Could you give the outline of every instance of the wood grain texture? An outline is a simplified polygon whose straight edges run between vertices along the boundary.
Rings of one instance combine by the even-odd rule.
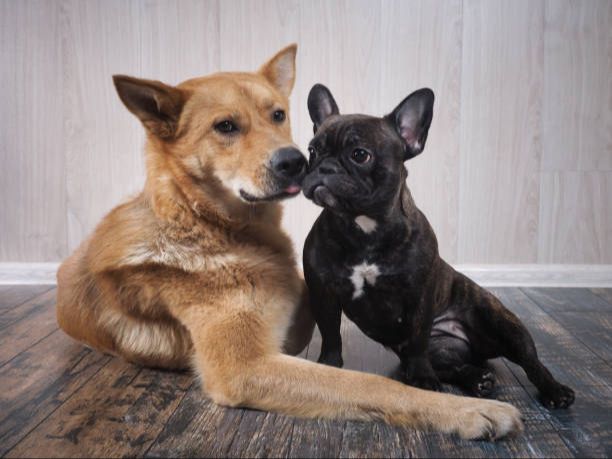
[[[56,321],[55,308],[55,289],[46,292],[39,296],[8,311],[0,316],[0,366],[5,364],[25,350],[58,329]]]
[[[612,72],[612,3],[606,0],[573,1],[567,0],[547,0],[545,6],[545,25],[543,137],[542,170],[547,172],[590,171],[612,171]]]
[[[299,2],[299,25],[298,75],[292,99],[293,132],[296,142],[305,151],[312,136],[313,130],[306,103],[309,91],[315,83],[322,83],[329,87],[337,102],[341,113],[361,113],[380,114],[382,109],[380,97],[381,91],[381,64],[380,51],[384,45],[381,33],[381,5],[379,0],[344,0],[334,1],[317,0],[310,2]],[[284,224],[291,235],[300,258],[304,241],[321,209],[302,197],[286,202]]]
[[[4,198],[0,218],[0,262],[60,261],[89,234],[102,215],[141,187],[144,176],[142,127],[121,104],[112,85],[112,73],[124,73],[176,83],[190,77],[220,70],[253,70],[276,51],[291,42],[299,43],[297,75],[291,110],[295,142],[304,150],[313,132],[305,104],[308,91],[316,81],[329,85],[343,112],[386,113],[407,94],[421,86],[433,87],[437,96],[434,119],[425,153],[409,163],[409,186],[437,232],[442,256],[453,263],[612,263],[612,194],[612,7],[609,1],[487,0],[375,0],[291,1],[269,0],[135,0],[127,3],[120,0],[0,0],[0,94],[3,100],[0,109],[0,195]],[[320,209],[301,197],[286,202],[284,222],[299,254],[305,238]]]
[[[409,173],[408,184],[419,207],[426,215],[436,232],[441,256],[450,262],[457,262],[457,247],[459,196],[459,170],[460,164],[459,149],[460,125],[462,29],[462,4],[458,1],[432,2],[422,1],[383,2],[382,25],[383,43],[388,43],[380,51],[380,96],[382,113],[388,113],[407,95],[418,88],[429,87],[434,90],[436,99],[432,124],[424,153],[407,163]],[[405,23],[410,17],[410,25]]]
[[[77,390],[91,378],[109,361],[110,357],[91,350],[72,340],[58,330],[20,354],[0,369],[0,383],[4,389],[0,398],[0,455],[4,455],[27,434],[61,405]]]
[[[591,288],[590,291],[596,295],[600,297],[606,301],[611,305],[612,305],[612,288]]]
[[[2,285],[0,288],[0,315],[11,309],[42,293],[51,289],[53,287],[44,285],[36,286],[10,285]]]
[[[612,245],[610,239],[612,235],[612,172],[543,172],[540,177],[540,215],[538,253],[538,261],[542,263],[561,263],[570,258],[578,263],[605,263],[612,258]],[[574,222],[571,226],[568,222]]]
[[[40,456],[45,457],[101,457],[133,455],[143,455],[155,439],[191,384],[193,378],[187,374],[179,375],[143,369],[128,364],[118,359],[113,359],[106,365],[89,381],[76,391],[74,395],[42,422],[8,453],[6,457]]]
[[[71,251],[89,234],[102,216],[129,194],[138,191],[144,182],[144,168],[142,150],[144,135],[139,122],[124,107],[117,96],[112,83],[112,75],[118,73],[143,76],[141,61],[141,8],[138,2],[106,1],[75,1],[65,4],[63,38],[65,45],[65,90],[66,170],[68,238]]]
[[[65,167],[63,150],[64,142],[64,127],[62,121],[63,100],[62,95],[63,82],[62,67],[61,14],[59,2],[18,2],[2,0],[0,6],[0,134],[0,191],[2,206],[0,213],[0,261],[53,261],[65,256],[67,252]]]
[[[509,2],[498,0],[481,2],[468,0],[463,3],[463,49],[462,62],[460,202],[459,207],[459,259],[463,262],[529,262],[537,260],[538,188],[538,171],[541,152],[541,128],[543,33],[542,27],[544,10],[542,3],[525,0]]]
[[[612,400],[610,358],[600,353],[610,345],[595,347],[597,336],[590,342],[587,333],[609,333],[612,316],[612,304],[587,289],[536,289],[499,288],[492,290],[524,320],[537,342],[541,357],[559,379],[572,385],[577,393],[576,404],[570,410],[548,411],[539,404],[535,388],[527,381],[521,369],[500,359],[491,362],[498,375],[497,398],[512,403],[522,411],[526,431],[516,437],[495,443],[462,441],[452,436],[392,427],[383,424],[300,419],[252,410],[223,408],[206,399],[193,375],[144,369],[85,348],[57,330],[21,351],[0,368],[0,384],[4,389],[0,395],[0,454],[7,457],[81,457],[85,456],[124,457],[525,457],[609,457],[612,445],[609,416]],[[397,366],[397,358],[361,333],[349,320],[343,320],[341,330],[344,342],[346,367],[392,376]],[[22,308],[21,318],[0,329],[0,336],[15,336],[11,329],[27,324],[36,330],[38,318]],[[317,332],[306,353],[308,359],[317,360],[321,338]],[[0,289],[0,303],[8,303],[11,311],[19,309],[19,300]],[[572,306],[579,301],[586,305],[587,312],[576,312]],[[53,311],[53,303],[39,302],[39,309]],[[460,394],[457,388],[445,385],[445,390]],[[36,296],[37,287],[30,287],[30,295]],[[1,348],[11,347],[14,343],[8,340]]]

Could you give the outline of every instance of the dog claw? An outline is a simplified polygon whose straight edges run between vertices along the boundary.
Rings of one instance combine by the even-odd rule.
[[[479,379],[474,390],[474,394],[479,397],[486,397],[490,395],[495,385],[495,380],[494,376],[491,372],[487,372],[482,374]]]
[[[549,409],[563,409],[567,408],[573,404],[575,399],[574,391],[570,388],[561,384],[559,384],[548,392],[541,395],[542,404]]]

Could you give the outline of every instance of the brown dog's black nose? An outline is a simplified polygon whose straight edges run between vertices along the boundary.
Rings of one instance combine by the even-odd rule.
[[[307,164],[306,159],[298,149],[291,147],[285,147],[276,151],[271,160],[271,167],[275,174],[284,178],[293,178],[298,176],[304,172]]]

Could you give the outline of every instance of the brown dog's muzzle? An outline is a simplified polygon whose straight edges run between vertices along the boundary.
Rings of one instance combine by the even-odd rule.
[[[286,182],[290,184],[300,185],[303,178],[306,172],[307,162],[305,157],[297,148],[291,147],[285,147],[276,151],[273,155],[270,161],[270,166],[275,178],[281,182]]]

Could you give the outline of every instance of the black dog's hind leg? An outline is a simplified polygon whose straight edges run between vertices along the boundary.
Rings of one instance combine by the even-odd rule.
[[[540,393],[542,403],[549,408],[568,408],[574,401],[574,390],[556,381],[549,371],[539,360],[534,342],[528,331],[522,323],[512,312],[505,308],[495,296],[480,287],[467,278],[463,278],[463,285],[466,290],[463,300],[472,304],[473,308],[468,309],[464,318],[469,325],[468,334],[471,346],[486,358],[505,357],[523,368],[531,382],[536,386]]]
[[[404,353],[396,350],[401,362],[402,378],[405,383],[417,387],[428,390],[441,391],[442,388],[438,377],[432,366],[428,356],[426,355],[416,355]]]
[[[429,349],[430,361],[439,379],[443,382],[459,386],[470,394],[479,397],[489,397],[493,391],[495,384],[495,378],[492,370],[485,367],[485,362],[476,362],[472,354],[469,344],[463,340],[452,336],[439,336],[430,338]]]

